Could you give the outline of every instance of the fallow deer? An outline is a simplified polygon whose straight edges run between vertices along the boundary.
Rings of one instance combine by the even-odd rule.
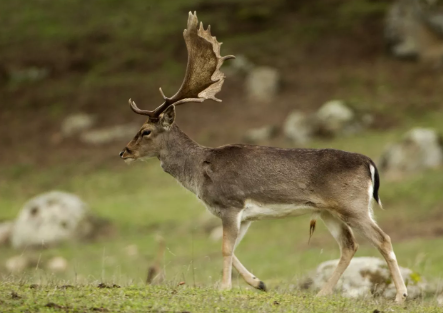
[[[207,99],[219,101],[214,95],[221,90],[225,77],[220,68],[225,60],[233,58],[233,56],[220,57],[220,43],[211,34],[209,26],[206,31],[195,15],[190,12],[184,37],[188,52],[188,61],[184,80],[178,92],[168,99],[160,89],[164,102],[153,111],[139,109],[133,100],[129,100],[130,106],[135,113],[149,116],[141,128],[120,154],[121,158],[128,162],[135,160],[156,157],[160,160],[163,170],[171,175],[201,200],[210,212],[221,219],[223,227],[223,274],[221,289],[230,289],[232,266],[237,269],[248,284],[258,289],[266,290],[265,284],[246,269],[233,252],[254,220],[295,216],[310,213],[321,218],[339,245],[341,252],[341,257],[337,267],[318,295],[329,295],[358,248],[352,229],[359,231],[376,246],[386,260],[397,290],[396,301],[403,302],[408,295],[392,247],[390,237],[379,228],[373,218],[371,203],[373,198],[382,206],[378,196],[379,174],[373,161],[364,155],[330,149],[291,149],[239,144],[210,148],[199,145],[182,132],[175,123],[175,106],[190,102],[202,102]]]

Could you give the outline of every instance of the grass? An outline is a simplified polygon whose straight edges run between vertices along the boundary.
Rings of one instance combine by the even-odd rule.
[[[271,293],[263,293],[255,291],[236,288],[230,291],[220,292],[211,288],[191,287],[184,285],[173,285],[141,287],[132,286],[122,287],[116,285],[84,286],[61,286],[51,285],[43,286],[24,284],[20,286],[5,284],[0,287],[0,297],[5,300],[0,301],[0,307],[11,312],[21,312],[26,311],[37,312],[57,312],[61,311],[72,312],[232,312],[345,312],[351,313],[366,312],[440,312],[441,308],[420,300],[400,306],[396,306],[391,303],[377,299],[356,300],[335,296],[327,298],[314,298],[313,294],[286,289],[282,289]]]

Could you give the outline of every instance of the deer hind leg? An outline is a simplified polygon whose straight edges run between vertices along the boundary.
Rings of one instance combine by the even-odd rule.
[[[339,279],[348,266],[351,260],[358,248],[358,244],[356,242],[352,231],[350,227],[327,211],[321,214],[321,218],[332,235],[339,245],[340,249],[341,255],[339,262],[328,281],[325,284],[317,295],[317,296],[321,296],[328,295],[332,294],[333,290]]]
[[[266,285],[259,279],[251,273],[246,269],[235,255],[233,255],[233,265],[246,282],[253,287],[258,289],[261,290],[266,291]],[[239,236],[238,237],[236,242],[235,247],[237,247],[239,243],[240,243],[247,231],[251,223],[252,222],[242,222],[240,228]]]
[[[401,275],[394,251],[393,250],[390,237],[380,229],[380,228],[370,216],[365,219],[359,219],[355,221],[355,228],[359,230],[374,246],[376,246],[385,259],[387,263],[397,291],[395,301],[398,303],[403,303],[407,296],[407,289],[405,285],[404,281]]]

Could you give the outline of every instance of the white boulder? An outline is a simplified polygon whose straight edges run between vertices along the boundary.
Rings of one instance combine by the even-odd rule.
[[[12,273],[16,273],[21,272],[27,268],[29,263],[27,258],[22,255],[17,255],[19,256],[14,256],[6,260],[5,266],[8,271]]]
[[[96,120],[94,116],[87,114],[83,113],[74,114],[66,117],[62,123],[61,128],[62,135],[65,137],[68,137],[76,135],[90,128],[94,125]]]
[[[283,131],[286,137],[296,143],[302,144],[307,142],[314,137],[333,137],[339,135],[349,135],[359,132],[372,123],[372,118],[369,114],[359,116],[341,100],[333,100],[323,104],[317,112],[311,114],[307,114],[299,111],[294,111],[289,115],[284,123]]]
[[[302,144],[310,141],[315,134],[317,128],[316,125],[315,119],[311,116],[299,111],[292,111],[287,118],[284,123],[283,132],[286,138],[297,144]]]
[[[338,282],[336,289],[341,291],[344,296],[355,298],[375,295],[382,296],[386,298],[395,298],[396,292],[395,286],[391,278],[390,273],[385,260],[374,257],[354,257]],[[318,266],[315,273],[308,279],[309,283],[304,282],[302,287],[318,290],[322,287],[331,276],[339,260],[325,261]],[[421,276],[410,269],[406,268],[400,267],[400,271],[408,290],[408,298],[418,298],[426,288],[426,283]]]
[[[263,102],[270,102],[275,99],[280,87],[280,74],[278,70],[274,68],[270,67],[263,66],[259,66],[252,69],[249,73],[246,80],[246,88],[247,96],[248,100],[252,101]]]
[[[11,273],[18,273],[22,272],[27,269],[34,267],[37,265],[37,261],[29,256],[24,254],[20,254],[22,255],[17,255],[10,258],[6,260],[5,265],[6,269]]]
[[[52,272],[65,272],[68,267],[68,261],[64,258],[60,256],[57,256],[52,258],[47,262],[46,267],[46,269]]]
[[[380,169],[395,174],[414,172],[430,168],[434,168],[443,165],[443,151],[442,138],[437,132],[432,129],[420,128],[414,128],[406,133],[400,141],[387,147],[380,159]]]
[[[399,58],[415,58],[434,67],[440,67],[443,63],[443,14],[441,1],[430,0],[424,1],[396,0],[387,13],[385,27],[385,38],[393,55]]]
[[[88,210],[87,206],[78,196],[64,192],[56,191],[52,191],[38,196],[28,201],[22,209],[13,226],[11,237],[12,246],[16,248],[23,248],[33,246],[51,246],[61,242],[73,239],[84,234],[78,234],[84,230],[82,223],[86,220]]]
[[[265,126],[258,128],[251,129],[247,131],[244,137],[244,140],[250,143],[257,143],[265,141],[271,139],[275,136],[277,132],[277,128],[275,126],[269,125],[270,126]]]
[[[245,74],[249,72],[254,68],[254,64],[244,55],[236,55],[235,59],[230,60],[229,64],[225,67],[224,66],[224,71],[227,76],[232,76],[240,74]]]
[[[223,237],[223,228],[222,226],[218,226],[213,229],[212,230],[210,233],[209,238],[214,241],[220,241]]]
[[[126,139],[134,137],[137,132],[140,128],[140,125],[131,123],[129,124],[117,125],[115,126],[83,132],[80,137],[80,140],[85,143],[93,145],[99,145],[109,143],[118,140]]]
[[[321,134],[333,136],[340,134],[352,133],[356,128],[356,120],[354,112],[341,100],[331,100],[333,101],[326,102],[316,113],[315,117],[317,121],[318,130]]]

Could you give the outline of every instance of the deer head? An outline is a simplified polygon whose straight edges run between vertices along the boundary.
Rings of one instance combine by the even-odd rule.
[[[158,154],[166,135],[171,129],[175,119],[175,106],[190,102],[202,102],[207,99],[211,99],[220,102],[222,101],[214,96],[221,90],[225,77],[220,68],[225,60],[235,57],[230,55],[222,57],[220,55],[220,48],[221,44],[211,35],[210,26],[205,30],[202,24],[198,27],[198,21],[196,13],[189,12],[187,27],[184,31],[184,37],[188,53],[188,59],[185,77],[181,86],[177,93],[170,98],[165,96],[160,87],[160,92],[164,100],[163,104],[152,111],[139,109],[134,101],[129,98],[129,103],[131,108],[135,113],[148,116],[147,120],[142,126],[139,131],[135,136],[121,152],[120,157],[126,161],[133,161],[133,160],[158,156]]]

